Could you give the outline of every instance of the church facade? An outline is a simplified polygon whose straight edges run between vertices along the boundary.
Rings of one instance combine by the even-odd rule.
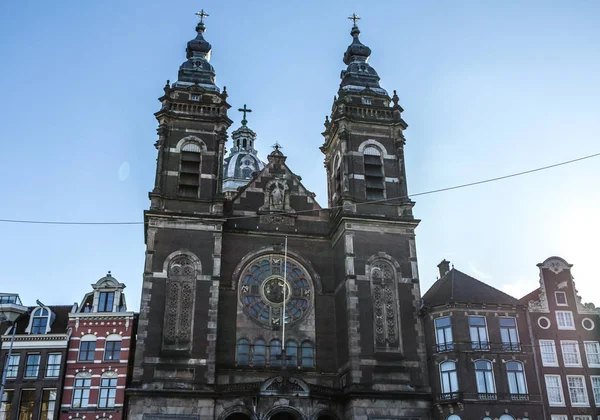
[[[248,127],[245,112],[241,127],[232,132],[233,145],[227,155],[226,145],[231,124],[226,92],[215,85],[215,70],[209,62],[212,47],[205,38],[204,12],[196,28],[197,36],[187,44],[186,60],[180,67],[177,82],[166,84],[157,116],[158,125],[156,180],[145,216],[146,257],[133,377],[128,392],[128,418],[133,420],[274,419],[430,419],[431,401],[423,328],[419,314],[421,298],[415,246],[415,230],[419,221],[412,214],[413,202],[408,198],[404,162],[405,124],[396,93],[390,96],[379,83],[379,75],[367,62],[372,51],[360,41],[355,18],[351,33],[352,40],[343,57],[345,67],[330,116],[326,119],[322,150],[327,174],[328,206],[323,209],[286,161],[286,157],[277,146],[263,164],[256,156],[256,134]]]

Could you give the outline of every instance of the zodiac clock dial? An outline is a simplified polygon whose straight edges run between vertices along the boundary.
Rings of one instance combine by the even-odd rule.
[[[313,290],[311,281],[305,269],[296,261],[288,257],[284,268],[284,255],[270,254],[258,258],[249,263],[242,273],[239,285],[239,299],[244,311],[254,320],[265,326],[274,328],[281,327],[284,316],[286,325],[293,324],[303,319],[310,310]]]

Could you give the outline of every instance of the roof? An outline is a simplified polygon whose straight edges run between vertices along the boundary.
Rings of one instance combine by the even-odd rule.
[[[519,299],[520,304],[528,304],[529,301],[537,301],[539,300],[539,296],[540,288],[536,289]]]
[[[520,302],[513,297],[499,290],[456,269],[452,268],[443,277],[436,281],[424,295],[423,300],[426,306],[433,306],[442,305],[451,302],[463,302],[497,304],[517,304]]]
[[[72,308],[72,305],[57,305],[53,306],[47,306],[55,315],[54,321],[52,322],[49,334],[57,334],[66,333],[69,319],[68,315]],[[26,334],[25,331],[29,324],[30,318],[30,313],[39,306],[30,306],[26,313],[22,315],[16,320],[17,328],[17,334]],[[5,334],[7,330],[5,329],[1,334]]]

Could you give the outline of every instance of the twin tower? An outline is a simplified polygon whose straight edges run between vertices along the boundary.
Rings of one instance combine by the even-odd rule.
[[[383,418],[430,419],[430,399],[423,329],[418,316],[420,294],[414,233],[419,221],[412,216],[413,203],[408,197],[404,162],[405,124],[395,91],[392,97],[380,86],[378,73],[367,63],[372,50],[360,42],[356,15],[352,16],[351,42],[343,56],[345,67],[330,116],[326,118],[321,149],[325,157],[329,205],[323,209],[286,163],[286,157],[277,146],[262,163],[256,155],[256,135],[247,125],[245,105],[242,125],[232,133],[233,144],[227,154],[228,130],[233,123],[228,114],[227,92],[215,85],[215,70],[210,63],[211,45],[204,39],[206,13],[200,12],[195,38],[187,43],[186,60],[180,67],[176,83],[165,85],[160,110],[155,114],[158,124],[156,180],[145,216],[146,253],[138,334],[132,385],[128,391],[130,419],[162,420],[241,419],[322,419]]]

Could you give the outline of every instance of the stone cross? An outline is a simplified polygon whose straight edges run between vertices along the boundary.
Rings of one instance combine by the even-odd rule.
[[[246,105],[245,103],[243,108],[239,108],[238,111],[243,112],[243,116],[242,125],[246,126],[247,122],[248,122],[246,118],[246,114],[253,111],[251,109],[247,109]]]
[[[203,20],[204,18],[209,16],[203,9],[199,12],[197,12],[194,14],[200,18],[200,23],[203,23]]]
[[[356,26],[356,21],[362,19],[359,16],[354,13],[353,14],[353,15],[349,17],[348,18],[348,19],[353,21],[353,25]]]

